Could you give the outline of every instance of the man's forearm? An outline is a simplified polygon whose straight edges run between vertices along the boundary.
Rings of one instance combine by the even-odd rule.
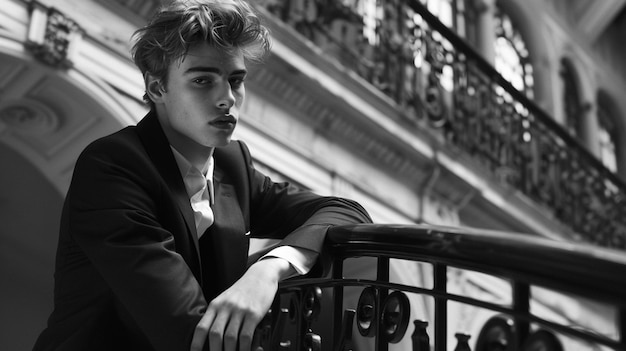
[[[278,258],[283,259],[290,263],[293,269],[292,275],[282,278],[285,279],[297,275],[303,275],[309,272],[314,265],[319,255],[315,252],[310,250],[289,246],[280,246],[273,249],[263,256],[262,256],[260,260],[264,260],[270,258]]]

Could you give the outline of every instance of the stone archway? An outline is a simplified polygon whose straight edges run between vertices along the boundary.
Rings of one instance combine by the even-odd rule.
[[[75,160],[86,145],[97,138],[121,128],[132,117],[123,114],[122,102],[107,86],[88,72],[71,69],[55,69],[33,60],[26,51],[15,50],[0,43],[0,160],[2,164],[0,175],[0,278],[3,282],[0,292],[0,308],[3,312],[0,318],[0,339],[7,350],[29,350],[44,327],[52,307],[53,274],[59,221],[63,200],[70,181]]]

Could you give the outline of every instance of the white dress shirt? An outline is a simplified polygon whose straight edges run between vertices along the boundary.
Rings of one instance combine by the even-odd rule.
[[[179,152],[172,145],[171,148],[183,179],[194,215],[195,223],[199,239],[204,234],[206,230],[214,223],[214,215],[211,207],[215,202],[213,184],[214,160],[212,156],[209,158],[201,171],[195,167]],[[299,274],[304,274],[308,273],[314,264],[318,254],[310,250],[296,248],[289,246],[280,246],[275,248],[261,258],[274,257],[285,259],[295,270]]]

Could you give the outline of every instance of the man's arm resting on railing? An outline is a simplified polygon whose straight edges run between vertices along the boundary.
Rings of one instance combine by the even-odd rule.
[[[267,256],[250,266],[244,275],[228,289],[211,301],[204,315],[195,329],[190,351],[198,351],[202,350],[206,340],[209,344],[211,350],[235,350],[246,351],[250,350],[255,330],[257,326],[269,309],[276,295],[279,281],[298,274],[297,270],[285,258]]]

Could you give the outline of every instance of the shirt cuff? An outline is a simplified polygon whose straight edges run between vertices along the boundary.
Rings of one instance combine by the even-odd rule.
[[[318,254],[314,251],[301,248],[297,248],[290,246],[280,246],[275,248],[260,258],[260,260],[269,257],[275,257],[284,259],[289,262],[298,274],[303,275],[309,272],[314,265],[316,261]]]

